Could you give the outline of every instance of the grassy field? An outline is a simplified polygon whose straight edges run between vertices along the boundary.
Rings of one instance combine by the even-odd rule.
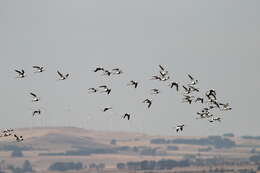
[[[194,158],[199,159],[222,158],[226,160],[231,160],[239,162],[241,160],[246,160],[253,155],[251,151],[255,147],[255,152],[260,151],[260,140],[244,139],[237,137],[230,137],[229,139],[235,142],[238,146],[230,148],[226,148],[218,149],[211,146],[194,145],[186,144],[151,144],[150,140],[155,138],[174,139],[198,139],[203,137],[189,137],[149,136],[144,134],[119,132],[112,132],[92,131],[78,128],[68,127],[62,127],[58,128],[44,128],[22,129],[17,129],[16,132],[20,135],[24,135],[24,141],[19,143],[15,142],[13,137],[0,137],[0,147],[10,145],[14,145],[21,148],[30,146],[32,149],[23,151],[23,157],[12,157],[11,155],[13,151],[0,150],[0,161],[4,160],[1,166],[3,169],[8,165],[21,166],[25,160],[29,160],[33,168],[37,172],[51,172],[47,170],[50,165],[55,162],[80,162],[87,167],[93,163],[98,164],[103,163],[106,165],[102,172],[129,172],[126,170],[117,171],[116,164],[120,162],[125,163],[131,161],[156,160],[167,159],[180,160]],[[75,150],[79,148],[93,148],[112,149],[119,148],[122,147],[127,147],[131,149],[114,153],[66,156],[67,155],[38,155],[44,153],[65,153],[66,151]],[[188,172],[196,170],[200,171],[219,168],[231,169],[240,169],[244,168],[256,170],[256,165],[250,164],[239,164],[231,166],[223,164],[225,165],[211,166],[200,166],[181,168],[175,168],[169,172]],[[139,152],[132,152],[133,148],[156,150],[157,154],[142,154]],[[88,168],[77,172],[96,172],[93,170]],[[169,150],[167,146],[174,146],[178,147],[178,150]],[[211,147],[211,151],[201,152],[200,149],[205,149]],[[112,139],[116,139],[116,144],[111,144]],[[168,171],[159,171],[163,173]]]

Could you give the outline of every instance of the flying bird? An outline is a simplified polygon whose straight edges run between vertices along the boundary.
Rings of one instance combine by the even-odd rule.
[[[198,81],[197,79],[194,79],[194,77],[192,77],[189,73],[188,76],[190,78],[191,82],[189,85],[195,85],[199,82]]]
[[[40,115],[41,114],[41,110],[39,108],[38,110],[34,110],[33,113],[33,117],[37,115]]]
[[[112,73],[116,75],[122,74],[124,72],[122,70],[118,68],[114,68],[113,70],[112,68]]]
[[[160,93],[160,90],[155,88],[156,89],[151,89],[151,93],[152,92],[151,94],[158,94]]]
[[[152,100],[148,99],[146,99],[142,102],[148,104],[148,108],[150,108],[152,104]]]
[[[33,98],[32,101],[35,102],[39,101],[41,99],[34,93],[30,92],[30,94]]]
[[[126,84],[129,86],[132,85],[130,86],[134,86],[134,88],[137,88],[138,84],[138,82],[133,80],[131,80],[130,83]]]
[[[89,88],[88,91],[89,89],[89,93],[95,93],[99,90],[98,89],[94,88]]]
[[[105,112],[113,108],[111,107],[106,107],[101,111]]]
[[[17,136],[15,133],[14,136],[15,137],[17,142],[19,142],[23,141],[23,136]]]
[[[102,67],[96,67],[94,71],[94,72],[103,71],[104,71],[104,68]]]
[[[171,87],[169,88],[173,88],[174,85],[176,87],[176,91],[180,90],[179,89],[179,84],[176,82],[171,82],[169,86]]]
[[[46,70],[44,68],[43,66],[32,66],[36,71],[38,73],[40,73]]]
[[[198,101],[202,103],[204,102],[204,99],[201,97],[197,97],[199,98],[196,98],[195,102],[199,102]]]
[[[104,89],[104,90],[100,92],[104,92],[108,94],[109,95],[111,91],[112,90],[105,85],[102,85],[98,87]]]
[[[176,132],[183,131],[184,125],[185,124],[180,124],[176,126]]]
[[[128,113],[125,113],[122,118],[125,119],[126,117],[129,121],[130,120],[130,116],[132,116]]]
[[[112,73],[108,70],[104,70],[104,71],[103,75],[110,76],[111,74]]]
[[[57,72],[60,78],[58,79],[60,80],[64,80],[68,78],[69,76],[68,72],[66,75],[65,73],[65,75],[58,71]]]
[[[25,76],[25,72],[22,68],[22,70],[15,70],[15,71],[17,74],[18,75],[17,78],[24,78]]]
[[[161,65],[159,65],[160,71],[161,76],[164,77],[168,74],[168,70],[167,72],[166,69]]]

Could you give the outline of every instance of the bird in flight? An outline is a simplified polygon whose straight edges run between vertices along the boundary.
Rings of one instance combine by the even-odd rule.
[[[46,70],[44,68],[43,66],[32,66],[36,71],[34,72],[40,73]]]
[[[159,94],[160,92],[160,90],[155,88],[156,89],[151,89],[151,94]]]
[[[127,120],[130,120],[130,116],[132,116],[128,113],[125,113],[122,118],[124,119],[127,118]]]
[[[168,74],[168,71],[166,71],[165,67],[164,67],[161,65],[159,65],[160,71],[161,76],[164,77]]]
[[[32,101],[35,102],[39,101],[40,99],[35,93],[31,92],[30,91],[30,95],[33,97]]]
[[[196,98],[195,102],[199,102],[198,101],[202,103],[204,102],[204,99],[201,97],[197,97],[199,98]]]
[[[111,91],[112,90],[105,85],[102,85],[98,87],[104,89],[104,90],[100,92],[104,92],[108,94],[109,95]]]
[[[206,94],[205,94],[208,99],[211,100],[213,96],[214,100],[216,100],[216,91],[214,89],[210,89],[207,93],[206,91]]]
[[[187,89],[187,87],[183,85],[183,88],[186,94],[190,94],[191,92],[191,88],[189,86]]]
[[[176,132],[183,131],[184,125],[185,124],[180,124],[176,126]]]
[[[179,89],[179,84],[176,82],[172,82],[169,84],[170,88],[173,88],[174,85],[176,87],[176,91],[180,90]]]
[[[103,71],[104,71],[104,68],[102,67],[96,67],[94,71],[94,72]]]
[[[15,137],[17,142],[19,142],[23,141],[23,136],[17,136],[15,133],[14,136]]]
[[[110,74],[112,73],[108,70],[104,70],[104,71],[103,75],[108,76],[112,75]]]
[[[22,68],[22,70],[16,70],[15,68],[15,72],[18,74],[17,78],[24,78],[25,76],[25,72]]]
[[[189,85],[195,85],[199,82],[198,81],[197,79],[194,79],[194,77],[192,77],[189,73],[188,76],[190,78],[191,82]]]
[[[105,112],[112,109],[112,107],[106,107],[101,111]]]
[[[137,88],[138,84],[138,82],[133,80],[131,80],[130,83],[129,83],[126,85],[133,86],[135,87],[133,88]]]
[[[142,102],[148,104],[148,108],[150,108],[152,104],[152,100],[148,99],[146,99]]]
[[[88,91],[89,89],[89,93],[95,93],[99,90],[98,89],[94,88],[89,88]]]
[[[118,68],[114,68],[113,70],[112,68],[112,73],[116,75],[122,74],[124,72],[122,70]]]
[[[60,80],[64,80],[68,78],[69,76],[68,72],[66,75],[65,73],[65,75],[58,71],[57,72],[60,78],[58,79]]]
[[[33,113],[33,117],[37,115],[40,115],[41,114],[41,110],[39,108],[38,110],[34,110]]]

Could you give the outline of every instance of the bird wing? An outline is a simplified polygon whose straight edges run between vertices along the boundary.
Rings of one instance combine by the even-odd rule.
[[[163,71],[166,69],[161,65],[159,65],[160,69]]]
[[[22,74],[22,72],[18,70],[16,70],[14,71],[20,74]]]
[[[189,73],[188,76],[191,80],[195,80],[194,79]]]
[[[37,97],[36,94],[35,94],[31,92],[30,94],[34,97]]]
[[[106,85],[103,85],[99,86],[99,88],[107,88],[107,86]]]
[[[58,71],[57,72],[60,77],[64,77],[62,73]]]
[[[33,68],[40,69],[42,67],[36,66],[32,66]]]

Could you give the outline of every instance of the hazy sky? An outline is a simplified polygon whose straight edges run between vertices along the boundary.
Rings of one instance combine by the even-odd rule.
[[[259,80],[260,50],[260,1],[228,0],[209,1],[205,0],[169,1],[149,0],[105,0],[101,1],[93,0],[49,0],[37,1],[33,0],[15,1],[2,0],[0,4],[0,72],[1,78],[0,93],[1,115],[0,128],[8,128],[42,126],[77,126],[91,129],[132,131],[166,135],[177,135],[172,128],[178,123],[188,124],[185,130],[180,135],[211,135],[232,132],[238,135],[250,134],[255,135],[260,135],[259,94],[260,84]],[[195,120],[196,112],[202,108],[200,104],[189,105],[181,102],[181,94],[167,87],[167,83],[148,80],[153,75],[158,73],[158,64],[165,65],[170,73],[172,80],[185,84],[188,80],[187,74],[191,73],[200,81],[199,86],[202,95],[208,89],[212,88],[216,89],[219,101],[230,103],[233,108],[232,112],[226,112],[221,114],[223,122],[211,124],[204,120]],[[111,69],[118,66],[123,69],[124,75],[107,78],[91,71],[98,65]],[[102,94],[91,95],[86,92],[89,87],[95,87],[101,84],[107,84],[113,88],[110,97]],[[56,69],[65,73],[69,72],[72,76],[66,81],[57,81]],[[16,80],[15,68],[19,69],[24,68],[27,74],[26,79]],[[48,70],[40,74],[34,74],[31,65],[44,65]],[[39,103],[31,103],[30,91],[37,93],[42,98]],[[136,90],[125,85],[132,79],[140,82],[140,87]],[[153,106],[148,110],[142,102],[145,98],[153,98]],[[43,111],[41,117],[32,118],[32,111],[40,107]],[[127,112],[134,114],[131,121],[122,120],[120,116]],[[163,92],[155,97],[150,95],[151,88],[160,88]],[[103,114],[100,109],[105,106],[113,106],[113,112]]]

